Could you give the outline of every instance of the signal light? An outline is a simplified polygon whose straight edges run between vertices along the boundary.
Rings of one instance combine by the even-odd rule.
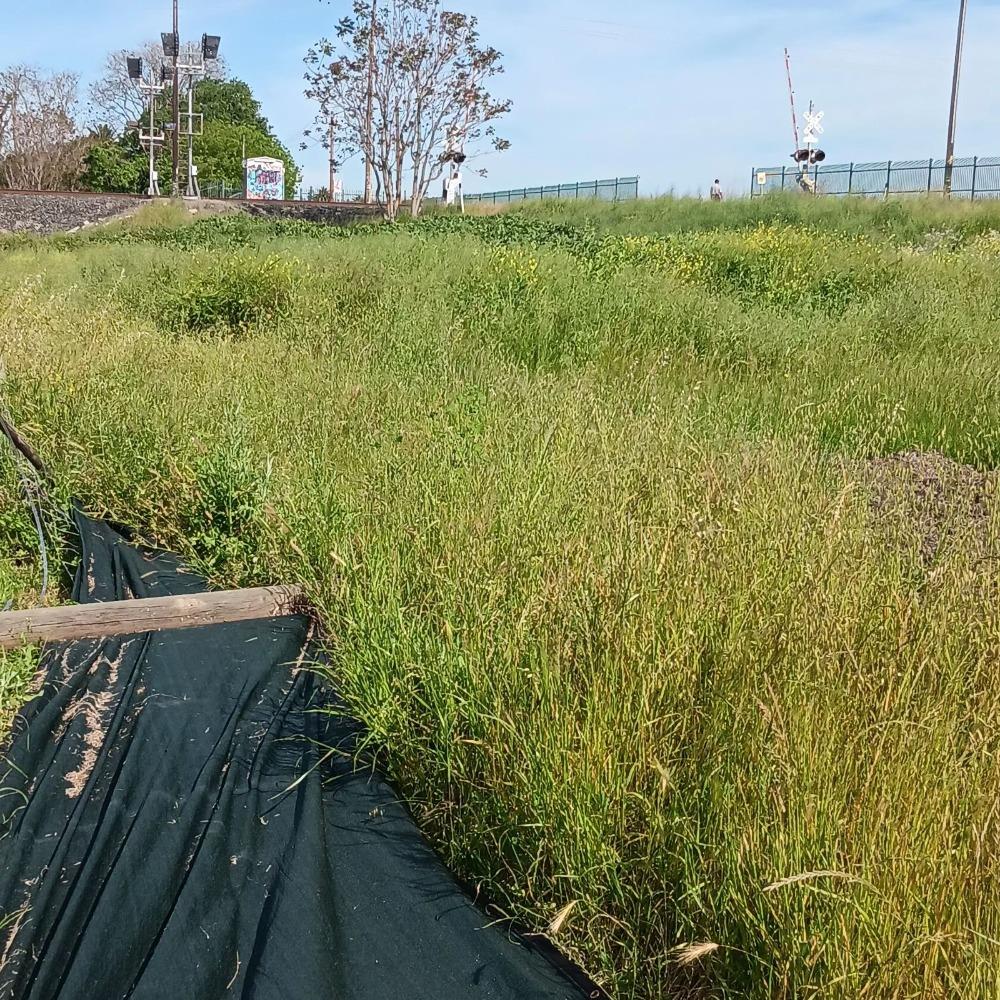
[[[214,60],[218,58],[221,41],[220,36],[204,34],[202,40],[202,49],[203,57],[207,60]]]
[[[792,155],[793,160],[798,163],[803,163],[816,164],[822,162],[826,159],[826,153],[821,149],[811,149],[803,148],[795,151]]]
[[[129,78],[134,81],[138,81],[142,79],[142,59],[135,57],[127,57],[127,66]]]

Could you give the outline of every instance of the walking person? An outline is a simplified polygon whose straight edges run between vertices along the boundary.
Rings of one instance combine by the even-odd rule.
[[[724,201],[724,196],[719,179],[716,178],[710,189],[710,196],[712,201],[720,202]]]

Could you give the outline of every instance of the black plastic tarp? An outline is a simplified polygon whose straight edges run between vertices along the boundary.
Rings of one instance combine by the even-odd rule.
[[[223,1000],[379,1000],[383,998],[569,1000],[592,992],[577,971],[479,910],[444,869],[385,780],[356,764],[357,725],[342,713],[328,687],[309,666],[318,658],[307,616],[282,618],[47,646],[37,679],[38,694],[20,714],[7,750],[0,792],[0,998],[43,1000]],[[203,592],[204,581],[183,569],[176,557],[135,546],[111,525],[75,514],[82,556],[73,591],[78,603]]]

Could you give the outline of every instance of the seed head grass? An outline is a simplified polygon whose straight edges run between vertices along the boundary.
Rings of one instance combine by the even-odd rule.
[[[334,679],[376,743],[419,822],[449,865],[535,933],[548,933],[617,997],[988,997],[1000,994],[1000,819],[998,530],[995,480],[981,474],[1000,465],[997,208],[766,198],[746,204],[533,205],[520,212],[331,231],[227,216],[180,226],[139,224],[47,241],[19,239],[0,248],[0,328],[7,407],[53,468],[60,498],[79,497],[96,513],[139,526],[223,584],[304,583],[324,618]],[[872,470],[922,468],[920,462],[877,463],[903,451],[980,470],[941,481],[983,484],[981,501],[954,504],[929,556],[924,529],[907,505],[880,501]],[[24,594],[34,572],[22,528],[0,515],[0,553]]]

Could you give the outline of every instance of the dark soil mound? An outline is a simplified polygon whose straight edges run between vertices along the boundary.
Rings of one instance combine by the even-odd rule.
[[[956,535],[971,536],[984,551],[987,547],[991,506],[996,500],[997,473],[980,471],[974,467],[957,462],[938,452],[909,451],[872,459],[866,464],[872,487],[872,512],[882,525],[911,532],[918,544],[921,557],[925,564],[932,562],[947,539]]]

